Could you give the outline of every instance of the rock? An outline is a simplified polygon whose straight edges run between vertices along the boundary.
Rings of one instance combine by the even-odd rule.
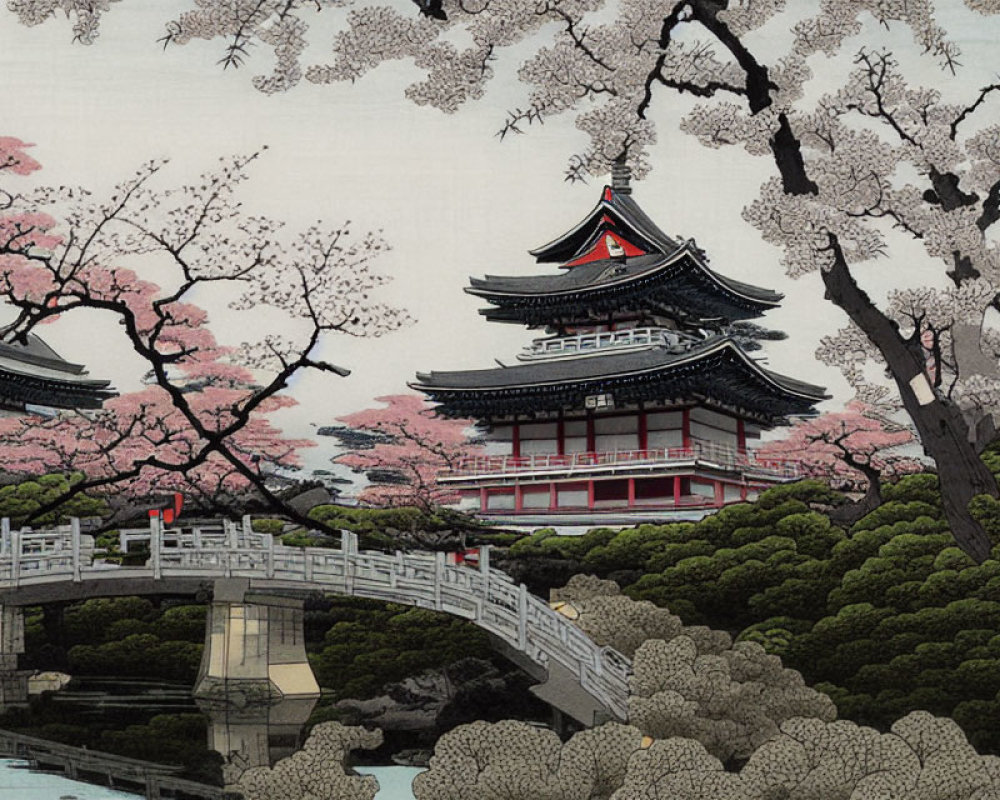
[[[328,488],[317,487],[303,492],[288,500],[288,504],[298,512],[304,514],[308,513],[313,507],[330,503],[332,498]]]

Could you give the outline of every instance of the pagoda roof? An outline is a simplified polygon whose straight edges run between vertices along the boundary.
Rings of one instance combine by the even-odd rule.
[[[625,309],[657,311],[679,319],[708,319],[721,317],[729,321],[755,318],[779,304],[782,294],[725,277],[707,267],[697,249],[689,241],[675,246],[669,253],[651,253],[629,257],[623,260],[603,259],[582,263],[560,273],[519,277],[486,275],[483,279],[472,278],[466,292],[483,298],[498,307],[480,311],[490,320],[546,324],[562,317],[575,318],[588,311],[598,315]]]
[[[117,395],[110,385],[110,381],[89,378],[84,366],[66,361],[38,336],[30,334],[24,343],[0,342],[0,406],[6,408],[23,409],[26,404],[52,408],[73,409],[99,409],[104,401]]]
[[[664,233],[649,217],[634,200],[629,192],[605,186],[598,203],[576,226],[556,239],[529,252],[540,262],[568,262],[590,249],[595,238],[600,235],[605,216],[609,217],[612,225],[635,235],[634,244],[644,246],[647,251],[665,253],[670,253],[678,249],[679,243]]]
[[[728,409],[771,426],[787,415],[811,412],[815,403],[828,397],[824,389],[765,369],[745,354],[729,336],[716,336],[679,354],[657,347],[637,352],[617,353],[469,371],[420,373],[410,387],[423,392],[440,404],[438,411],[447,416],[483,418],[585,407],[586,396],[611,392],[618,405],[664,399],[673,402],[692,402]]]

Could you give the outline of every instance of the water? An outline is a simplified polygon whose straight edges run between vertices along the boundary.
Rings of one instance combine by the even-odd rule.
[[[32,771],[26,768],[27,762],[0,758],[0,800],[135,800],[139,795],[70,780],[58,775]]]
[[[380,800],[415,800],[411,789],[412,779],[424,769],[417,767],[391,766],[380,767],[358,766],[355,771],[362,774],[374,775],[379,782],[380,789],[376,796]]]
[[[48,717],[60,718],[91,726],[121,729],[127,724],[145,724],[156,714],[201,713],[191,696],[191,689],[186,686],[139,679],[97,678],[74,679],[68,689],[46,695],[51,708]],[[70,780],[60,775],[31,771],[23,768],[26,762],[0,759],[0,800],[130,800],[135,800],[142,795]],[[377,800],[413,800],[411,784],[413,778],[422,769],[392,765],[376,767],[364,766],[356,768],[359,773],[374,775],[381,785]],[[248,719],[242,718],[238,737],[235,732],[231,736],[224,718],[215,725],[216,740],[239,744],[243,739],[268,741],[268,731],[275,733],[264,715],[254,731],[247,727]],[[286,711],[282,718],[286,724],[301,715],[301,720],[280,732],[296,740],[312,706],[307,704],[297,715]],[[287,750],[280,754],[272,751],[271,758],[279,758],[291,753]]]
[[[27,762],[4,759],[0,759],[0,800],[136,800],[140,795],[114,790],[104,787],[70,780],[58,775],[36,772],[26,769]],[[414,800],[410,786],[414,777],[422,768],[397,766],[375,767],[366,767],[357,768],[358,773],[374,775],[380,783],[380,789],[377,795],[378,800]]]

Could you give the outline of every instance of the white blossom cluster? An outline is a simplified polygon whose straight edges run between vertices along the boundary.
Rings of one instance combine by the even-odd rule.
[[[570,603],[577,613],[576,624],[598,644],[610,646],[633,659],[634,674],[630,689],[629,718],[643,733],[660,739],[675,736],[696,739],[721,760],[746,756],[775,732],[782,721],[797,716],[813,716],[831,721],[837,713],[829,697],[806,687],[799,672],[783,668],[779,657],[769,655],[756,643],[743,642],[735,644],[727,633],[702,626],[686,626],[668,610],[645,601],[638,602],[619,594],[615,583],[578,574],[563,589],[552,591],[552,602]]]
[[[416,800],[525,800],[572,800],[607,798],[622,783],[629,758],[640,746],[643,735],[634,727],[611,723],[577,733],[564,745],[555,732],[517,721],[509,720],[497,723],[476,722],[456,728],[438,739],[428,770],[415,778],[413,788]]]
[[[243,794],[245,800],[353,800],[372,800],[380,787],[374,776],[362,776],[346,773],[345,763],[353,749],[376,749],[382,742],[382,731],[355,727],[346,727],[334,722],[324,722],[314,727],[302,749],[291,756],[276,763],[273,768],[257,767],[245,770],[236,786]]]
[[[9,0],[8,5],[10,10],[17,14],[23,23],[29,25],[38,25],[55,16],[57,12],[74,17],[73,32],[75,40],[83,44],[92,44],[98,35],[102,15],[110,9],[111,2],[116,2],[120,0]]]

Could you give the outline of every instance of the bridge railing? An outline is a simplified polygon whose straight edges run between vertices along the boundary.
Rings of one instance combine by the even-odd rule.
[[[94,558],[93,538],[81,534],[78,522],[45,532],[13,531],[8,524],[0,524],[0,591],[46,583],[128,577],[160,579],[236,577],[267,581],[269,587],[311,589],[406,604],[449,613],[474,621],[541,665],[556,661],[578,676],[581,685],[622,719],[627,717],[628,681],[632,667],[623,655],[593,642],[583,631],[501,571],[491,569],[488,547],[480,548],[478,567],[447,564],[445,553],[386,553],[358,550],[357,535],[343,531],[340,549],[280,545],[270,534],[253,534],[249,519],[192,529],[162,528],[155,517],[146,532],[128,531],[122,544],[146,543],[150,555],[144,566],[124,567],[106,564]]]

